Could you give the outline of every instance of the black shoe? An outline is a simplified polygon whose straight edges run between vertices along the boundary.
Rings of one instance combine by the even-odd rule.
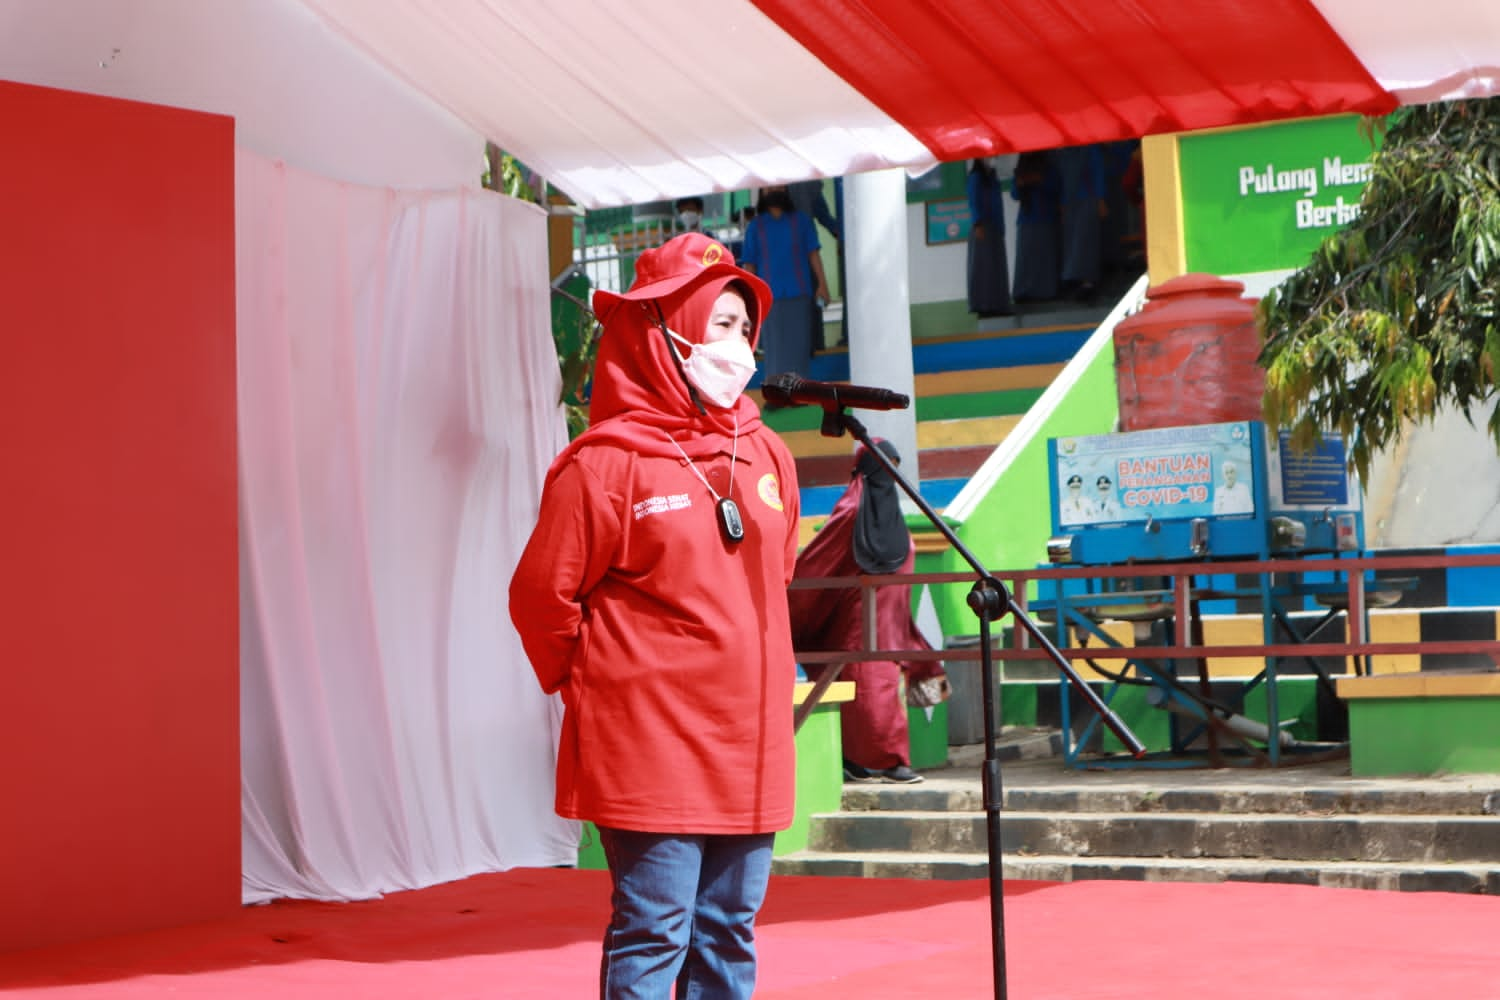
[[[869,783],[879,780],[876,773],[845,759],[843,763],[844,781],[852,783]]]
[[[924,777],[914,771],[908,766],[904,764],[899,764],[893,767],[883,770],[873,770],[868,772],[873,779],[888,783],[905,784],[918,783],[924,781]]]

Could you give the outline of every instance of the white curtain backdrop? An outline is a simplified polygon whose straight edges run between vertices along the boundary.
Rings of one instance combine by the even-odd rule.
[[[299,172],[241,149],[237,157],[238,344],[241,502],[243,898],[249,903],[282,896],[350,900],[511,867],[573,863],[579,829],[553,815],[553,764],[559,705],[540,693],[509,621],[505,589],[534,519],[543,473],[566,440],[549,314],[545,215],[539,208],[485,191],[414,192],[358,187]]]

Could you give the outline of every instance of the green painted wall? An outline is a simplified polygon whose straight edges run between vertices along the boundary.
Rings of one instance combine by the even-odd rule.
[[[1163,709],[1149,705],[1146,700],[1148,687],[1134,685],[1116,685],[1112,689],[1097,687],[1111,709],[1131,732],[1152,752],[1170,749],[1170,734],[1171,716]],[[1108,729],[1102,729],[1103,735],[1101,746],[1104,751],[1110,753],[1124,752],[1125,747]],[[1088,716],[1081,720],[1074,720],[1074,728],[1091,721],[1092,712],[1088,712]],[[1100,721],[1096,726],[1102,728]]]
[[[837,704],[822,704],[812,712],[796,737],[797,765],[795,818],[791,827],[777,834],[774,855],[780,855],[805,849],[808,842],[810,816],[816,813],[839,811],[843,784],[840,715]]]
[[[1315,677],[1279,677],[1277,685],[1278,716],[1283,728],[1298,740],[1312,742],[1321,738],[1317,730],[1317,683]],[[1245,697],[1243,714],[1256,721],[1264,723],[1269,719],[1266,707],[1266,685],[1260,684]],[[1288,720],[1296,720],[1289,725],[1284,725]]]
[[[1358,777],[1411,774],[1464,773],[1500,773],[1500,697],[1428,697],[1420,698],[1350,698],[1351,772]]]
[[[908,707],[909,748],[912,767],[918,770],[941,767],[947,763],[948,738],[947,703],[932,706],[930,719],[926,708]]]
[[[999,688],[999,707],[1002,725],[1025,726],[1035,726],[1037,721],[1037,685],[1033,682],[1017,682],[1003,681]]]
[[[597,831],[593,824],[584,822],[578,853],[578,867],[584,869],[605,870],[607,866],[603,850],[599,843]]]
[[[1149,751],[1167,751],[1170,747],[1170,717],[1165,710],[1147,704],[1145,687],[1122,685],[1110,690],[1106,684],[1094,683],[1094,687],[1124,723],[1146,746]],[[1295,717],[1297,721],[1289,728],[1297,738],[1310,741],[1318,738],[1316,731],[1316,681],[1310,677],[1282,677],[1278,683],[1278,700],[1282,720]],[[1042,686],[1057,687],[1062,683],[1060,679],[1043,681],[1003,681],[1000,690],[1000,709],[1003,726],[1036,726],[1038,691]],[[1265,685],[1260,685],[1245,698],[1245,715],[1253,720],[1265,722]],[[1108,752],[1123,752],[1124,746],[1106,729],[1101,747]],[[1074,719],[1075,728],[1090,721]],[[1191,721],[1184,719],[1183,723],[1191,727]]]
[[[1146,701],[1147,688],[1143,686],[1118,686],[1112,698],[1106,687],[1100,685],[1097,689],[1106,697],[1111,708],[1134,734],[1153,752],[1171,750],[1171,717],[1167,710],[1149,705]],[[1282,720],[1297,719],[1289,728],[1298,739],[1316,740],[1316,691],[1314,679],[1309,677],[1282,677],[1277,683],[1279,716]],[[1266,685],[1261,683],[1244,697],[1243,715],[1263,724],[1266,720]],[[1106,729],[1102,745],[1106,752],[1121,752],[1126,748]],[[1178,716],[1178,731],[1185,735],[1197,726],[1192,719]],[[1232,742],[1221,741],[1221,746],[1234,746]]]
[[[912,339],[919,340],[945,337],[975,332],[976,317],[969,311],[967,300],[946,300],[926,303],[913,303],[910,308]]]
[[[1046,392],[1043,387],[954,394],[930,397],[919,397],[915,405],[918,420],[950,420],[1003,415],[1022,415]]]

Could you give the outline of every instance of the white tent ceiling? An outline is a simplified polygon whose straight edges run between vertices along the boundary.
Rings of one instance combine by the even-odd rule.
[[[892,166],[920,170],[935,162],[989,153],[1455,97],[1500,91],[1500,3],[1479,0],[1114,0],[1081,6],[1071,0],[546,0],[0,0],[0,78],[235,115],[241,144],[332,177],[403,187],[475,182],[484,138],[510,151],[589,208]]]

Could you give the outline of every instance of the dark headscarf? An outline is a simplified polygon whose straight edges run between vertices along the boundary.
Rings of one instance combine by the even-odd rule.
[[[910,533],[900,507],[898,489],[891,474],[875,455],[862,448],[855,463],[854,474],[863,478],[863,488],[853,526],[852,545],[854,559],[862,571],[871,574],[883,574],[897,571],[904,563],[910,547]],[[881,439],[874,443],[894,464],[900,461],[899,453],[891,442]]]

